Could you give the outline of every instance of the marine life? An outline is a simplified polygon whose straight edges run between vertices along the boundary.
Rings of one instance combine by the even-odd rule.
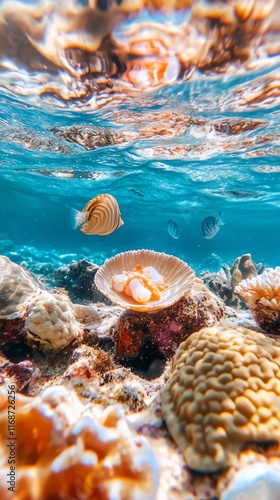
[[[221,219],[221,210],[218,215],[219,216],[209,216],[204,219],[201,224],[202,229],[203,237],[207,239],[212,239],[218,232],[220,228],[220,226],[224,224]]]
[[[177,239],[179,238],[179,227],[176,222],[170,219],[167,224],[167,230],[168,232],[172,238]]]
[[[279,266],[274,269],[268,268],[260,275],[242,280],[235,288],[235,293],[239,295],[241,299],[250,309],[256,321],[264,331],[274,334],[280,334],[280,268]]]
[[[62,287],[68,292],[70,299],[74,302],[80,303],[84,301],[99,302],[104,302],[107,304],[111,303],[97,288],[94,282],[95,275],[99,267],[99,266],[85,259],[78,261],[72,261],[69,265],[60,267],[54,271],[54,285],[57,287]]]
[[[195,275],[191,268],[184,262],[176,257],[160,252],[142,249],[120,253],[108,260],[100,267],[95,276],[95,284],[100,291],[113,302],[122,307],[142,311],[154,311],[172,305],[190,291],[195,279]],[[126,281],[126,273],[130,273],[140,262],[142,267],[150,269],[145,271],[149,277],[153,276],[153,281],[158,279],[161,287],[164,285],[163,289],[159,290],[155,282],[151,287],[151,294],[146,301],[149,294],[141,288],[137,282],[133,284],[134,290],[134,294],[138,295],[138,290],[145,295],[143,303],[137,303],[133,297],[131,292],[131,296],[119,292],[123,290],[123,286]],[[114,276],[114,281],[114,289],[112,286],[112,280]],[[161,281],[164,276],[164,283]],[[143,297],[141,294],[141,299],[143,302]],[[150,281],[147,279],[146,284]]]
[[[176,349],[181,342],[186,339],[189,334],[199,330],[204,327],[209,327],[215,325],[222,317],[225,309],[222,300],[209,291],[206,286],[202,284],[201,280],[196,279],[191,289],[187,294],[172,305],[155,311],[142,312],[127,310],[121,315],[112,329],[112,334],[116,343],[115,350],[115,357],[119,360],[132,360],[138,356],[141,360],[143,359],[152,361],[156,350],[161,359],[168,359],[174,355]]]
[[[235,292],[235,288],[242,280],[256,276],[264,272],[264,267],[262,263],[257,264],[253,261],[250,253],[248,253],[236,258],[231,267],[226,264],[217,272],[209,273],[211,272],[203,272],[200,276],[210,289],[220,296],[229,305],[233,305],[237,306],[239,304],[239,300],[238,296]]]
[[[93,235],[102,235],[102,236],[110,234],[124,224],[121,218],[121,214],[117,200],[111,194],[100,194],[86,204],[82,211],[72,209],[74,228],[78,227],[84,234]]]
[[[161,297],[161,291],[169,287],[165,282],[163,277],[151,266],[144,266],[138,263],[135,268],[130,271],[124,271],[120,274],[112,276],[112,288],[118,292],[122,292],[131,297],[137,302],[141,304],[145,304],[151,300],[159,300]]]
[[[241,451],[244,444],[250,442],[280,440],[280,409],[279,405],[280,385],[280,343],[260,333],[241,327],[233,329],[215,326],[192,334],[179,347],[175,356],[173,373],[162,391],[162,413],[170,432],[183,454],[188,466],[193,470],[213,472],[230,466]]]
[[[36,276],[17,264],[13,262],[6,256],[0,255],[0,318],[9,319],[14,319],[20,317],[23,313],[28,305],[45,289],[45,287]]]
[[[102,498],[154,500],[159,480],[159,466],[157,458],[146,438],[138,435],[130,429],[122,408],[116,404],[100,411],[100,406],[95,404],[83,405],[74,391],[62,386],[54,386],[48,388],[34,399],[20,394],[16,394],[17,414],[17,487],[22,498],[33,500],[63,497],[88,500]],[[0,473],[0,498],[13,498],[7,492],[7,474],[11,471],[8,461],[11,448],[5,444],[6,425],[5,421],[8,405],[7,388],[0,390],[0,450],[1,454]]]

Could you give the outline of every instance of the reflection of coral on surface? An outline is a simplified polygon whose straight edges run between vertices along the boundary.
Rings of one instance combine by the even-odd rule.
[[[235,292],[240,296],[242,300],[250,309],[256,321],[263,329],[269,333],[280,334],[280,267],[276,267],[275,269],[267,269],[259,276],[241,281],[239,285],[235,288]]]
[[[279,405],[280,389],[280,343],[261,334],[244,328],[230,329],[219,327],[212,327],[193,334],[179,346],[174,363],[174,371],[162,392],[162,413],[172,436],[182,451],[188,465],[195,470],[215,471],[231,465],[245,444],[251,441],[263,441],[280,440],[280,409]]]
[[[62,387],[52,387],[34,399],[19,395],[17,397],[17,457],[17,469],[16,492],[24,500],[42,500],[62,498],[69,498],[95,500],[123,499],[132,500],[153,500],[157,489],[159,473],[157,459],[145,438],[135,437],[130,430],[120,407],[116,406],[100,411],[98,406],[90,405],[84,407],[74,393]],[[6,445],[7,419],[7,390],[0,392],[0,472],[0,497],[7,499],[14,497],[7,490],[7,481],[9,449]]]
[[[96,99],[100,94],[100,106],[109,101],[122,91],[122,99],[125,93],[142,90],[148,91],[177,81],[190,79],[197,69],[209,73],[231,73],[240,67],[253,68],[261,64],[264,55],[276,56],[279,52],[277,2],[270,0],[264,4],[261,0],[225,2],[161,1],[134,1],[129,0],[104,2],[49,2],[45,0],[36,5],[18,1],[16,10],[13,2],[5,1],[0,11],[0,52],[3,75],[0,83],[10,90],[26,95],[35,94],[40,95],[48,94],[64,100],[75,99],[86,99],[91,106],[98,105]]]

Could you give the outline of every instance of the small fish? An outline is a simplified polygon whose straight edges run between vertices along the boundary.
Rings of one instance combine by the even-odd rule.
[[[219,216],[211,216],[207,217],[203,220],[201,224],[203,235],[204,238],[209,239],[213,238],[216,235],[219,230],[221,225],[225,225],[224,224],[221,219],[221,210],[218,215]]]
[[[167,230],[171,237],[175,239],[178,239],[179,237],[179,228],[176,222],[170,219],[167,224]]]
[[[117,200],[111,194],[100,194],[86,204],[82,211],[72,209],[73,228],[75,229],[78,227],[84,233],[90,235],[108,235],[125,223],[121,220],[121,215]]]

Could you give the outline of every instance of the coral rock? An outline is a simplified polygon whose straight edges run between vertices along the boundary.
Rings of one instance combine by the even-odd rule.
[[[113,329],[113,335],[116,342],[116,359],[123,359],[133,358],[146,350],[149,345],[156,346],[161,354],[166,358],[170,358],[174,353],[179,344],[191,333],[199,330],[203,327],[212,326],[220,320],[224,312],[224,306],[221,300],[213,294],[197,279],[193,287],[192,292],[171,306],[153,313],[147,313],[132,311],[125,312],[118,320]]]
[[[205,272],[200,276],[212,291],[222,297],[225,302],[229,305],[238,306],[238,298],[235,292],[235,288],[242,280],[256,276],[264,271],[264,267],[261,263],[257,265],[252,259],[250,253],[242,255],[235,260],[231,267],[225,265],[216,273]]]
[[[31,380],[33,372],[33,366],[31,361],[27,360],[17,363],[13,363],[8,361],[4,359],[2,363],[1,354],[0,352],[0,371],[3,376],[8,379],[12,379],[16,383],[17,391],[23,391],[26,386],[28,385]]]
[[[92,302],[101,302],[110,305],[111,303],[98,289],[94,283],[95,274],[98,270],[98,266],[89,262],[86,260],[82,260],[78,262],[74,261],[67,266],[61,267],[54,272],[55,285],[66,289],[72,301],[82,301],[89,300]]]
[[[87,500],[108,500],[114,498],[114,500],[151,500],[155,498],[159,475],[159,469],[156,457],[145,438],[134,436],[130,430],[120,406],[113,406],[101,411],[98,405],[83,406],[75,394],[63,387],[56,386],[48,389],[34,399],[25,396],[17,395],[17,467],[16,496],[26,500],[45,500],[59,498],[71,498]],[[8,464],[9,449],[6,441],[7,425],[7,390],[1,390],[0,399],[0,497],[7,499],[15,497],[7,491],[7,474],[10,470]]]
[[[280,343],[261,334],[244,328],[228,329],[221,327],[204,328],[193,334],[179,346],[174,362],[174,371],[162,392],[162,413],[172,436],[182,451],[188,466],[193,469],[203,471],[215,471],[230,466],[245,444],[254,441],[263,441],[280,440]]]
[[[62,294],[52,294],[48,292],[42,292],[37,299],[29,308],[28,315],[25,322],[25,327],[27,331],[27,335],[32,339],[41,343],[45,343],[55,348],[62,348],[69,344],[73,339],[78,337],[81,329],[81,326],[76,319],[76,315],[75,308],[66,295]]]
[[[245,279],[235,288],[235,292],[240,296],[242,300],[250,309],[256,321],[264,331],[274,334],[280,334],[280,267],[273,269],[270,268],[263,272],[263,274],[250,279]]]
[[[7,319],[14,319],[22,316],[26,308],[45,287],[34,275],[17,264],[13,262],[8,258],[4,256],[0,256],[0,318]]]

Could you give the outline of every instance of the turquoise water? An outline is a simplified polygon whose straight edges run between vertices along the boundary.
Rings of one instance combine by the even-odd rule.
[[[97,109],[82,108],[81,102],[68,102],[60,106],[44,98],[33,99],[29,96],[18,95],[2,87],[0,100],[0,253],[25,257],[48,260],[50,255],[60,263],[62,254],[65,262],[86,257],[99,263],[121,251],[144,248],[167,252],[185,260],[198,271],[203,269],[218,270],[223,261],[230,265],[237,256],[250,252],[254,260],[270,266],[279,265],[280,205],[280,181],[279,148],[280,102],[277,96],[246,103],[246,94],[264,86],[267,79],[277,80],[278,60],[271,58],[263,68],[226,76],[200,75],[198,78],[147,93],[140,93],[125,100],[116,99]],[[71,228],[71,207],[81,210],[87,201],[101,193],[110,193],[117,198],[125,224],[109,236],[88,236]],[[126,142],[88,150],[55,134],[50,128],[61,129],[74,125],[83,130],[86,126],[125,134]],[[217,215],[220,210],[224,224],[214,238],[208,240],[203,238],[201,223],[206,216]],[[230,128],[236,120],[262,120],[256,129],[232,133]],[[179,239],[172,238],[166,228],[169,218],[179,225]],[[179,125],[172,127],[168,136],[158,129],[166,131],[171,120],[170,113],[177,113]],[[179,129],[186,116],[190,116],[194,123]],[[224,124],[215,129],[214,123]]]

